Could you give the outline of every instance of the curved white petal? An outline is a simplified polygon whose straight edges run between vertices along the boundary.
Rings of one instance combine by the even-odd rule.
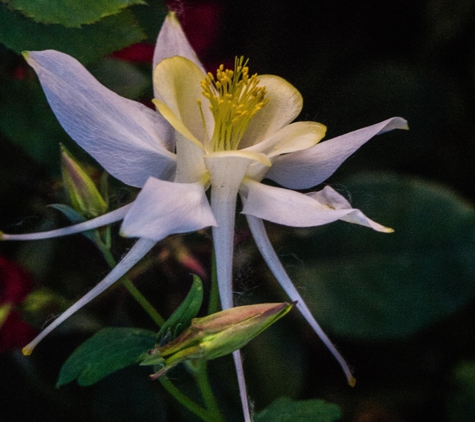
[[[121,227],[121,235],[128,237],[138,237],[158,241],[173,233],[183,233],[195,231],[210,226],[216,226],[216,222],[207,199],[203,186],[199,183],[174,183],[150,178],[143,187],[126,216]]]
[[[328,185],[323,190],[316,192],[309,193],[306,195],[316,200],[321,204],[333,209],[340,209],[353,210],[348,214],[340,219],[347,222],[364,226],[371,228],[376,231],[391,233],[395,230],[381,225],[366,217],[360,210],[352,208],[351,204],[341,195]]]
[[[25,58],[37,73],[49,103],[61,125],[70,136],[102,165],[110,174],[129,185],[141,187],[150,175],[164,180],[172,177],[175,167],[175,155],[165,147],[173,143],[173,130],[165,120],[154,111],[139,103],[121,97],[103,86],[75,59],[63,53],[52,50],[25,53]]]
[[[75,225],[49,231],[25,234],[17,234],[13,235],[0,232],[0,241],[21,240],[38,240],[70,235],[98,228],[115,222],[123,219],[133,204],[129,204],[120,208],[98,217]]]
[[[267,90],[266,97],[269,101],[252,119],[240,143],[239,148],[242,149],[254,145],[270,136],[294,120],[299,114],[302,108],[303,102],[302,96],[297,89],[283,78],[273,75],[258,75],[260,81],[259,86],[265,86]]]
[[[194,63],[201,69],[203,73],[206,73],[204,67],[199,60],[195,52],[191,46],[174,12],[169,12],[162,26],[157,39],[154,52],[153,61],[153,68],[164,59],[174,56],[181,56],[190,60]]]
[[[235,365],[237,375],[240,394],[241,401],[244,417],[244,422],[253,422],[250,414],[248,397],[244,373],[243,364],[242,358],[240,350],[233,351],[233,357]]]
[[[265,154],[270,157],[310,148],[316,144],[325,136],[326,130],[325,126],[316,122],[295,122],[284,127],[268,138],[259,143],[240,151],[255,151]]]
[[[155,89],[157,99],[165,104],[171,111],[176,118],[181,121],[186,128],[204,145],[206,140],[207,134],[212,135],[214,128],[214,120],[211,112],[209,108],[210,103],[202,94],[201,82],[207,76],[198,68],[196,64],[186,58],[177,56],[162,60],[156,67],[153,74],[153,78]],[[201,110],[197,100],[202,102]],[[203,121],[203,117],[206,123],[206,127]]]
[[[246,201],[242,213],[253,216],[279,224],[297,227],[306,227],[317,226],[330,223],[346,216],[355,210],[351,209],[332,209],[320,203],[309,196],[290,190],[266,185],[246,179],[243,191],[247,188]]]
[[[407,121],[399,117],[395,117],[374,125],[360,129],[318,144],[309,149],[295,152],[280,157],[276,159],[266,177],[288,188],[295,189],[305,189],[310,188],[322,182],[332,175],[337,168],[352,154],[365,143],[374,136],[395,129],[407,129]]]
[[[355,386],[355,380],[348,365],[345,360],[335,347],[313,316],[303,299],[288,276],[268,238],[264,226],[263,221],[255,217],[248,215],[247,218],[250,229],[260,252],[272,272],[292,301],[297,302],[296,306],[307,321],[336,359],[342,368],[347,378],[349,385]]]
[[[68,318],[116,282],[131,268],[154,246],[155,242],[145,239],[139,239],[127,254],[107,276],[98,284],[84,296],[57,318],[31,342],[23,348],[23,354],[30,355],[36,345],[53,330]]]

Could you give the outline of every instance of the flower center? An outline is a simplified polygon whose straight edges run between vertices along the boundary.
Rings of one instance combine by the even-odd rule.
[[[210,106],[215,122],[215,127],[210,143],[210,148],[212,152],[220,151],[237,150],[240,142],[252,118],[260,110],[269,102],[265,97],[266,88],[258,86],[259,80],[256,74],[249,76],[248,60],[244,61],[244,56],[239,58],[236,57],[234,70],[226,69],[221,64],[216,72],[216,78],[210,71],[201,83],[202,93],[210,102]],[[197,101],[201,110],[201,100]]]

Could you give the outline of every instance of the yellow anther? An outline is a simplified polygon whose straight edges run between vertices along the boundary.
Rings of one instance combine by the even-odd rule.
[[[215,120],[215,128],[210,143],[211,151],[237,150],[240,142],[252,118],[259,111],[269,102],[265,97],[267,88],[258,86],[259,80],[256,73],[249,77],[249,69],[243,57],[236,57],[235,61],[234,70],[224,69],[224,65],[220,65],[216,72],[216,77],[209,72],[201,84],[203,96],[210,100],[210,108]]]

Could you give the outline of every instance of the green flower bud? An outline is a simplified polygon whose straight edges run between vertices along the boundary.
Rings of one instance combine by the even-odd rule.
[[[91,179],[81,166],[77,162],[68,150],[63,146],[61,146],[61,165],[63,182],[65,189],[69,195],[72,207],[82,215],[87,218],[92,218],[104,214],[107,210],[107,205],[100,193]]]
[[[282,303],[271,303],[236,307],[201,318],[194,318],[189,326],[179,337],[167,344],[149,351],[149,355],[142,361],[140,365],[156,365],[162,368],[151,377],[156,379],[178,364],[187,360],[200,359],[211,360],[229,354],[245,345],[251,340],[275,322],[289,312],[294,304]]]

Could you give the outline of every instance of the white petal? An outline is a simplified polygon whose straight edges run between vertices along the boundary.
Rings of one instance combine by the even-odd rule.
[[[296,306],[304,317],[336,359],[342,368],[347,378],[349,384],[353,386],[355,382],[347,363],[329,339],[323,330],[312,315],[305,302],[297,290],[288,276],[268,238],[264,226],[263,221],[255,217],[248,215],[247,218],[250,229],[258,247],[264,259],[272,272],[292,301],[297,302]]]
[[[131,268],[154,246],[155,242],[144,239],[139,239],[127,254],[109,274],[97,285],[90,291],[56,319],[31,342],[23,348],[23,354],[28,355],[32,352],[35,346],[45,337],[59,325],[76,312],[116,282]]]
[[[155,48],[153,60],[153,68],[164,59],[174,56],[181,56],[190,60],[194,63],[201,69],[203,73],[206,73],[204,68],[190,44],[184,33],[179,21],[174,12],[170,12],[166,18],[159,33]]]
[[[266,96],[269,100],[268,104],[261,109],[252,119],[240,143],[240,149],[251,146],[267,138],[294,120],[299,114],[302,108],[303,102],[302,96],[296,88],[284,79],[273,75],[259,75],[259,86],[265,86],[267,90]]]
[[[232,271],[234,236],[235,210],[238,190],[249,165],[254,160],[236,151],[233,154],[215,154],[205,157],[206,164],[210,172],[211,186],[211,204],[218,226],[213,228],[213,241],[215,250],[219,291],[222,309],[227,309],[233,306],[232,289]]]
[[[318,144],[309,149],[295,152],[280,157],[276,159],[266,177],[278,183],[283,186],[294,189],[305,189],[310,188],[326,180],[346,159],[371,138],[376,135],[395,129],[407,129],[407,123],[403,118],[395,117],[371,126],[363,128]]]
[[[244,417],[244,422],[252,422],[250,412],[245,379],[242,358],[240,350],[233,351],[233,356],[237,375],[240,394],[241,401]]]
[[[283,154],[310,148],[319,142],[325,136],[326,126],[316,122],[295,122],[284,127],[270,137],[259,143],[245,149],[244,151],[255,151],[265,154],[269,157]]]
[[[353,210],[348,214],[340,219],[343,221],[368,227],[381,232],[390,233],[394,231],[393,229],[380,225],[367,217],[359,210],[352,208],[350,203],[341,195],[329,186],[327,186],[322,190],[317,192],[309,193],[306,195],[316,200],[321,204],[334,209],[351,209]]]
[[[0,232],[0,241],[21,240],[36,240],[45,239],[80,233],[86,231],[91,230],[122,220],[133,204],[129,204],[120,208],[98,217],[75,225],[49,231],[25,234],[21,234],[13,235]]]
[[[176,137],[177,161],[177,167],[174,182],[183,183],[194,183],[202,180],[207,171],[203,159],[204,153],[203,149],[199,147],[194,143],[190,142],[186,137],[177,132]]]
[[[138,237],[158,241],[173,233],[183,233],[195,231],[210,226],[215,226],[216,222],[207,199],[203,186],[199,183],[174,183],[151,178],[146,183],[134,202],[132,207],[126,216],[121,228],[121,235],[128,237]]]
[[[245,180],[245,187],[247,193],[242,189],[247,198],[242,213],[253,216],[279,224],[297,227],[306,227],[317,226],[330,223],[346,216],[354,210],[352,209],[332,209],[321,204],[316,200],[306,195],[290,190],[269,186],[250,180]]]
[[[201,82],[207,76],[193,62],[183,57],[175,56],[160,62],[156,67],[153,74],[153,79],[156,92],[156,98],[167,106],[173,114],[191,133],[196,138],[204,145],[206,137],[206,133],[212,135],[214,128],[214,120],[209,107],[210,103],[202,94]],[[199,99],[202,103],[201,110],[198,104]],[[203,121],[203,116],[206,123],[206,128]]]
[[[60,123],[72,138],[101,164],[110,174],[129,185],[141,187],[149,176],[165,179],[172,177],[175,167],[175,155],[166,149],[171,146],[173,139],[173,130],[165,120],[154,111],[139,103],[121,97],[103,86],[75,59],[65,54],[52,50],[42,51],[25,53],[25,58],[37,73],[49,103]]]

